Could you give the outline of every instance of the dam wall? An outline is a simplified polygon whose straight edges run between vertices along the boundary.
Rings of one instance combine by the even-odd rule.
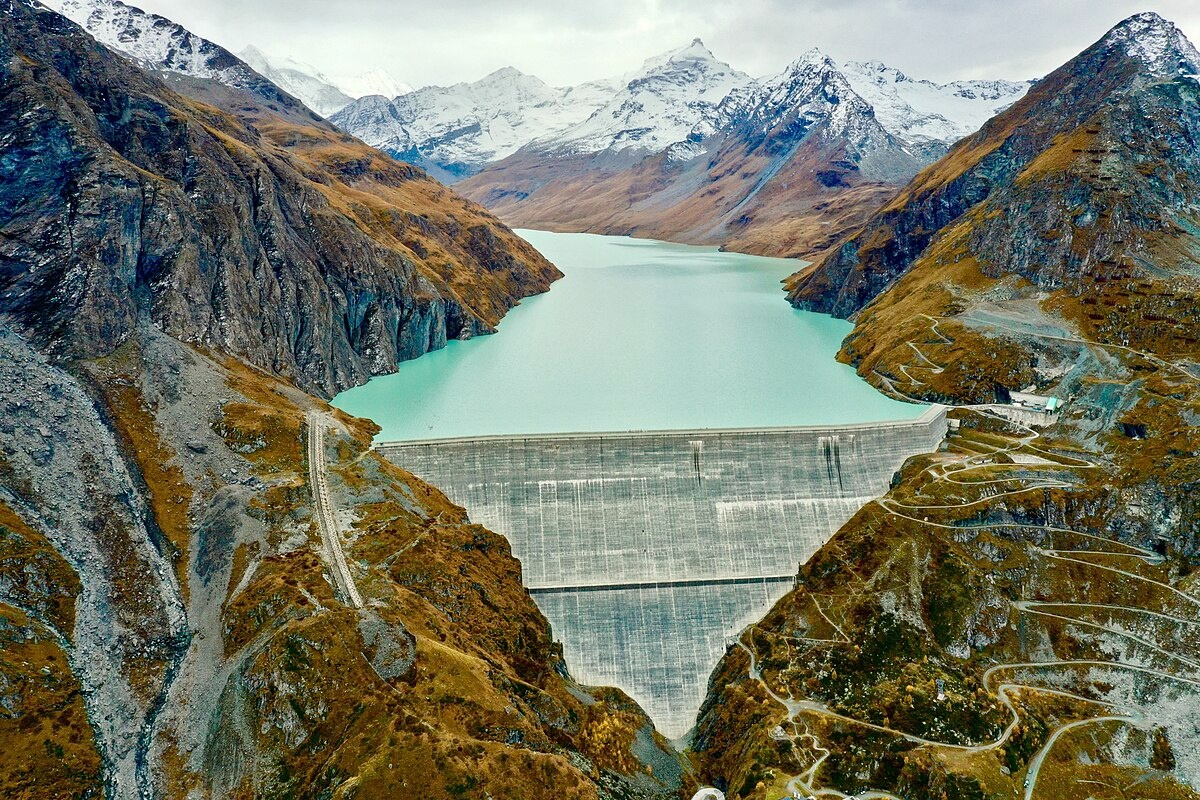
[[[932,407],[916,420],[832,427],[571,434],[377,443],[382,456],[440,488],[476,522],[505,535],[523,566],[524,581],[564,647],[573,677],[589,685],[617,685],[639,701],[667,736],[681,737],[693,725],[710,673],[731,638],[789,590],[799,567],[866,503],[886,492],[894,473],[912,455],[935,451],[947,433],[945,408]]]

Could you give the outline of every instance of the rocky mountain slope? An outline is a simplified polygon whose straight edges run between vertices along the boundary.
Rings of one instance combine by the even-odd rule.
[[[265,101],[289,105],[290,97],[223,47],[201,37],[170,20],[116,0],[48,0],[43,4],[84,27],[97,41],[132,58],[145,68],[200,79],[213,80],[236,89],[252,92]]]
[[[1015,254],[1019,261],[991,268],[1015,271],[1048,286],[1088,275],[1110,254],[1116,260],[1139,247],[1115,227],[1169,232],[1169,217],[1157,223],[1143,216],[1159,203],[1172,210],[1188,204],[1187,185],[1156,178],[1153,171],[1161,160],[1187,162],[1191,154],[1165,140],[1149,151],[1146,142],[1129,138],[1149,125],[1166,125],[1185,136],[1187,102],[1199,61],[1194,47],[1177,32],[1166,30],[1156,16],[1132,18],[1068,64],[1046,77],[1023,99],[956,146],[947,157],[922,173],[833,254],[796,281],[793,298],[798,305],[844,316],[858,312],[895,279],[951,238],[998,241],[1014,240],[1018,224],[1037,223],[1033,230],[1062,232],[1062,237]],[[1035,187],[1054,200],[1037,212],[1015,207],[1033,194]],[[1168,85],[1178,97],[1161,97]],[[1030,219],[1031,213],[1058,216]],[[996,229],[1011,224],[1006,236]],[[1164,139],[1155,128],[1154,139]]]
[[[540,255],[483,210],[457,197],[411,166],[398,163],[327,125],[279,90],[286,118],[252,96],[210,81],[177,87],[199,93],[207,102],[228,104],[239,117],[178,95],[78,32],[65,29],[57,33],[74,48],[61,54],[33,49],[47,46],[48,34],[30,30],[13,33],[31,64],[9,58],[5,110],[9,179],[5,184],[6,224],[23,235],[6,238],[0,248],[6,268],[3,309],[54,355],[63,359],[106,355],[128,338],[145,317],[175,338],[234,353],[323,393],[344,388],[455,338],[487,332],[521,296],[545,290],[559,274]],[[76,51],[88,55],[84,63],[67,57]]]
[[[706,777],[737,798],[779,798],[787,791],[887,792],[903,798],[1085,798],[1116,789],[1154,798],[1200,797],[1200,734],[1194,713],[1200,681],[1198,453],[1200,374],[1197,340],[1200,170],[1192,143],[1200,132],[1198,52],[1170,22],[1146,13],[1125,21],[919,175],[860,230],[797,281],[796,302],[856,319],[842,356],[884,392],[956,405],[961,426],[944,451],[906,465],[888,496],[861,511],[800,571],[798,588],[733,646],[714,677],[695,743]],[[1013,389],[1064,399],[1064,411],[1043,416],[1008,406]]]
[[[473,524],[440,493],[370,453],[370,425],[339,415],[308,391],[326,393],[442,343],[447,335],[484,330],[521,296],[546,288],[556,271],[484,211],[317,120],[294,100],[279,113],[254,94],[203,78],[174,76],[170,87],[32,0],[0,0],[0,137],[5,142],[0,197],[0,659],[0,795],[7,797],[528,797],[645,798],[676,794],[689,777],[639,709],[621,694],[574,685],[503,539]],[[340,592],[337,574],[357,584],[352,597]]]

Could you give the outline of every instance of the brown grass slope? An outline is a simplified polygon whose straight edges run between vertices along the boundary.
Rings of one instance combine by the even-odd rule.
[[[218,408],[200,409],[229,448],[243,457],[256,489],[231,508],[218,548],[200,538],[187,581],[198,589],[219,583],[207,609],[194,600],[190,609],[197,630],[221,643],[214,651],[198,639],[174,690],[182,702],[157,732],[159,779],[168,796],[180,796],[185,787],[204,796],[463,797],[655,797],[671,795],[682,770],[640,709],[618,693],[579,687],[568,678],[548,625],[521,584],[521,569],[503,538],[469,522],[439,491],[368,452],[372,425],[338,414],[273,377],[233,360],[215,359],[171,348],[180,357],[224,385],[228,399]],[[304,452],[307,408],[329,411],[341,429],[328,434],[329,479],[338,505],[357,520],[344,546],[367,609],[348,609],[333,593],[313,526]],[[145,351],[135,347],[94,374],[106,396],[127,382],[141,388],[164,439],[181,439],[170,427],[194,401],[163,396],[164,377]],[[205,485],[192,508],[220,508],[225,480]],[[176,459],[204,462],[208,457],[184,451]],[[216,659],[210,672],[202,662],[206,652]],[[658,762],[643,762],[646,752],[657,753]]]

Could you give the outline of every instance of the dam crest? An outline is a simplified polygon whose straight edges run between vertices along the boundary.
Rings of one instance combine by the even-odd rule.
[[[887,492],[894,474],[910,456],[936,451],[947,433],[946,407],[934,406],[914,420],[836,426],[498,436],[376,443],[378,453],[442,490],[478,523],[506,536],[523,566],[524,582],[562,643],[571,674],[583,684],[617,686],[638,701],[665,734],[679,739],[693,727],[710,676],[729,640],[791,589],[798,570],[858,509]]]

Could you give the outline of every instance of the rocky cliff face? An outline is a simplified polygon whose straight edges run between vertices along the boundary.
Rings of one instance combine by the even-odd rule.
[[[452,339],[487,332],[521,296],[547,289],[558,271],[487,213],[458,198],[414,168],[394,162],[318,121],[277,114],[254,95],[196,80],[175,85],[233,110],[234,114],[180,95],[109,51],[57,14],[14,1],[2,24],[4,163],[0,309],[57,359],[93,357],[109,354],[146,320],[178,339],[234,353],[323,393],[345,388]]]

